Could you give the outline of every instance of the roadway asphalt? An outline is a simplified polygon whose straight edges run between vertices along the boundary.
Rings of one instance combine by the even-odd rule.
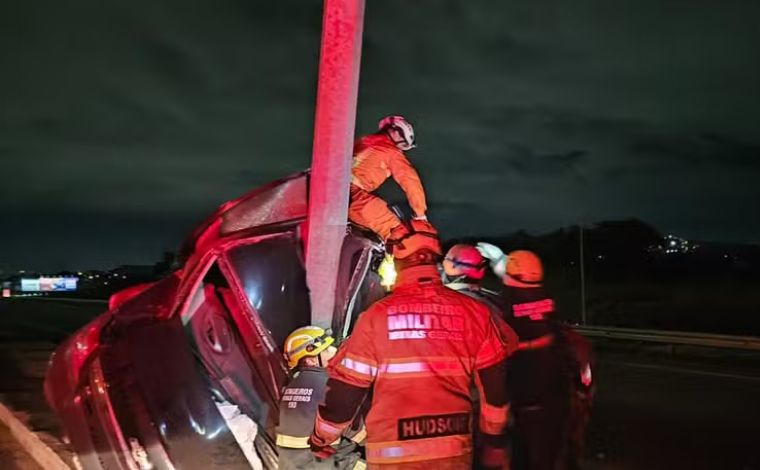
[[[600,344],[598,349],[599,361],[595,376],[598,381],[598,390],[589,433],[588,458],[583,467],[591,469],[693,469],[760,470],[760,355],[710,350],[683,350],[671,358],[666,349],[654,347],[631,347]],[[0,399],[11,400],[13,407],[29,412],[29,421],[35,430],[52,435],[60,433],[54,419],[46,410],[41,390],[46,358],[59,341],[102,311],[103,304],[78,304],[45,300],[0,300]]]
[[[589,457],[594,468],[627,469],[672,469],[677,468],[743,470],[760,469],[760,368],[753,370],[745,365],[735,366],[732,361],[721,364],[716,360],[670,359],[661,354],[645,355],[613,354],[602,350],[597,372],[598,392],[590,428]]]

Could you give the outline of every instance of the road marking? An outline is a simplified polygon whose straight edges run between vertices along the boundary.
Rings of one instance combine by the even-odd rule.
[[[667,366],[617,361],[608,361],[601,361],[605,363],[637,368],[657,370],[669,372],[673,372],[704,376],[726,378],[756,382],[760,383],[760,376],[754,376],[728,373],[713,371],[709,371],[686,368],[686,367]]]

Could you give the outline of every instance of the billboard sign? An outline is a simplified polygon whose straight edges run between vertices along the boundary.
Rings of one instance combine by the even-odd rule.
[[[21,292],[52,292],[75,291],[77,287],[78,277],[40,277],[35,279],[21,278]]]
[[[40,279],[29,279],[21,278],[21,292],[40,292]]]

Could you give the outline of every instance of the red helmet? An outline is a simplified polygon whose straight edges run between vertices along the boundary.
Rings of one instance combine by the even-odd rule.
[[[403,260],[421,251],[426,250],[438,256],[442,255],[442,251],[437,231],[427,220],[413,220],[408,224],[402,224],[393,229],[387,243],[387,250],[396,260]]]
[[[451,278],[462,276],[476,280],[480,280],[484,277],[485,273],[486,260],[477,249],[473,246],[465,244],[457,244],[450,248],[445,257],[443,264],[444,272]]]
[[[540,258],[533,252],[526,250],[519,250],[509,253],[506,269],[506,275],[520,282],[528,284],[539,284],[543,279],[543,267]]]

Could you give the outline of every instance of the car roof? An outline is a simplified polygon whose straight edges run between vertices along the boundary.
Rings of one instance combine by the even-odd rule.
[[[184,262],[195,252],[203,249],[221,239],[231,237],[247,230],[305,219],[308,213],[308,194],[309,170],[293,174],[255,189],[236,199],[224,203],[212,214],[197,226],[185,240],[180,251],[180,260]]]

